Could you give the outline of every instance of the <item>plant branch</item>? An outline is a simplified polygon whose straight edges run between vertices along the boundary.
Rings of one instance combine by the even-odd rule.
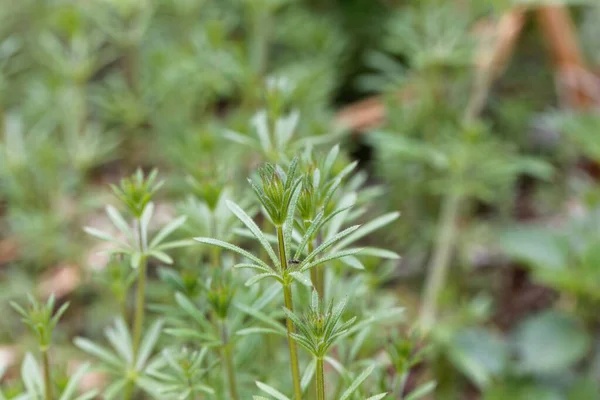
[[[43,367],[44,382],[45,400],[52,400],[52,388],[51,373],[48,353],[48,349],[43,349],[41,353],[42,353]]]
[[[435,322],[437,312],[439,296],[445,282],[450,260],[456,237],[456,230],[462,196],[457,190],[450,190],[443,201],[438,234],[432,258],[428,267],[428,274],[426,280],[424,298],[419,320],[419,326],[424,334],[429,332]]]
[[[317,400],[325,400],[325,392],[324,369],[324,362],[322,358],[317,358],[316,363],[316,395]]]
[[[295,400],[301,400],[302,396],[301,381],[299,369],[297,345],[291,335],[294,331],[294,326],[292,321],[286,317],[286,324],[291,367],[294,390],[294,396]],[[284,276],[287,275],[287,263],[284,238],[283,233],[283,228],[280,226],[277,227],[277,235],[279,247],[279,256]],[[293,313],[293,303],[291,287],[286,278],[283,285],[284,299],[284,306]]]
[[[237,390],[237,386],[235,374],[235,368],[234,366],[231,348],[232,344],[230,343],[227,328],[225,321],[221,321],[221,337],[223,345],[222,344],[221,352],[222,362],[224,366],[227,378],[230,395],[232,400],[238,400],[239,398]]]

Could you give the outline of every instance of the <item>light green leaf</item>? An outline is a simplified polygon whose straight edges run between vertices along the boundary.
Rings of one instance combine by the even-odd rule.
[[[74,344],[83,351],[87,353],[96,357],[108,365],[120,371],[123,367],[123,363],[117,357],[104,347],[100,346],[89,340],[81,337],[74,338]]]
[[[229,140],[244,146],[248,146],[252,148],[257,148],[256,143],[255,141],[248,137],[232,130],[225,130],[224,135],[225,138]]]
[[[149,246],[151,249],[158,245],[169,235],[180,227],[186,222],[187,218],[186,216],[182,216],[170,222],[163,227],[154,237],[150,243]]]
[[[103,240],[117,243],[122,244],[122,242],[117,239],[113,236],[105,232],[95,228],[91,227],[84,227],[84,231],[88,234],[95,237],[100,239]]]
[[[180,308],[196,321],[196,323],[200,326],[205,330],[209,330],[213,327],[207,320],[203,312],[202,312],[183,294],[178,291],[175,295],[175,299]]]
[[[305,286],[308,287],[312,287],[313,285],[310,279],[311,278],[306,277],[303,273],[295,271],[296,272],[291,272],[289,275]]]
[[[258,265],[254,264],[241,263],[233,266],[233,268],[240,269],[253,269],[268,273],[273,273],[272,269],[263,267],[263,266]]]
[[[294,187],[295,187],[294,191],[290,200],[289,206],[284,225],[284,236],[285,248],[286,252],[285,257],[289,260],[291,253],[292,235],[294,224],[294,219],[299,198],[302,189],[301,178],[298,178],[297,182]]]
[[[324,216],[324,210],[318,213],[302,238],[300,243],[294,255],[294,259],[299,259],[302,253],[308,244],[315,234],[317,230],[320,226],[322,220]]]
[[[364,247],[360,254],[363,256],[369,256],[381,258],[386,259],[399,259],[402,257],[396,253],[392,251],[384,249],[373,247]]]
[[[152,256],[164,263],[169,265],[173,264],[173,260],[169,255],[165,253],[160,251],[155,250],[149,252],[148,255]]]
[[[145,206],[143,213],[140,218],[140,229],[142,238],[142,244],[145,248],[141,250],[145,250],[148,242],[147,238],[149,226],[151,220],[154,212],[154,203],[150,202]]]
[[[249,327],[251,328],[246,328],[238,330],[235,334],[242,336],[254,334],[275,334],[284,337],[286,336],[286,333],[279,330],[269,328],[259,327]]]
[[[266,268],[273,269],[264,262],[257,257],[245,250],[239,247],[223,241],[216,239],[209,238],[203,237],[197,237],[193,239],[201,243],[218,246],[237,253],[251,260],[257,264]]]
[[[28,394],[34,398],[42,398],[44,391],[44,385],[41,374],[41,370],[34,357],[31,353],[27,353],[22,364],[21,369],[21,377],[26,390]]]
[[[271,277],[281,281],[280,276],[272,272],[268,272],[270,273],[266,273],[258,274],[249,279],[245,282],[245,286],[249,287],[250,286],[266,278]]]
[[[302,272],[304,272],[316,266],[327,262],[345,257],[354,255],[360,252],[362,250],[359,248],[355,249],[349,249],[340,251],[336,253],[331,254],[327,256],[316,260],[306,265],[299,270]]]
[[[367,400],[380,400],[386,397],[387,393],[386,391],[386,393],[382,393],[377,395],[372,396],[366,399]]]
[[[112,382],[104,391],[104,399],[109,400],[111,400],[117,396],[117,395],[122,393],[124,388],[128,381],[125,379],[119,379],[119,380]]]
[[[184,239],[182,240],[178,240],[160,244],[153,250],[159,250],[161,251],[174,248],[186,247],[195,244],[194,240],[188,239]]]
[[[106,206],[106,212],[109,218],[114,225],[128,238],[133,242],[133,234],[128,224],[116,208],[110,205]]]
[[[266,324],[275,330],[277,330],[286,336],[287,332],[286,330],[279,322],[263,313],[262,312],[246,306],[238,303],[234,303],[235,307],[244,313],[249,315]]]
[[[418,387],[414,390],[407,396],[405,400],[417,400],[422,398],[432,393],[435,389],[437,385],[436,382],[430,381]]]
[[[345,247],[376,230],[394,221],[400,216],[400,212],[392,212],[381,216],[363,225],[358,229],[351,234],[346,236],[344,239],[339,241],[334,247],[331,251],[335,251]]]
[[[355,225],[350,227],[335,235],[331,238],[325,241],[315,249],[304,259],[299,267],[301,268],[307,264],[311,261],[318,255],[326,250],[333,245],[354,232],[359,228],[359,225]]]
[[[341,262],[352,268],[359,270],[364,270],[365,268],[361,261],[357,258],[353,256],[345,256],[340,259]]]
[[[163,320],[157,320],[151,327],[146,334],[143,339],[140,345],[138,354],[136,362],[136,368],[139,372],[145,364],[150,356],[152,351],[158,340],[163,326]]]
[[[250,217],[235,203],[231,201],[227,200],[226,202],[227,206],[236,216],[252,233],[266,251],[271,260],[275,266],[279,269],[281,268],[280,262],[271,245],[265,236],[260,229]]]
[[[276,399],[279,400],[290,400],[289,398],[274,388],[270,386],[259,381],[255,382],[258,387],[258,388],[272,396]]]
[[[303,392],[305,392],[310,384],[313,378],[316,368],[316,359],[313,358],[309,364],[307,366],[302,376],[301,381],[301,387]]]
[[[76,393],[81,379],[89,369],[90,365],[89,363],[85,363],[80,367],[79,367],[75,373],[71,376],[59,400],[70,400],[72,396]]]
[[[114,325],[107,328],[104,334],[110,343],[117,352],[128,364],[132,364],[133,358],[132,344],[128,329],[123,319],[120,318],[116,320]]]
[[[372,372],[376,365],[372,364],[363,371],[352,383],[347,390],[343,392],[342,397],[341,395],[340,400],[348,400],[351,396],[368,377]]]
[[[141,263],[142,255],[140,252],[136,251],[136,252],[131,253],[130,264],[133,269],[137,269],[140,265]]]

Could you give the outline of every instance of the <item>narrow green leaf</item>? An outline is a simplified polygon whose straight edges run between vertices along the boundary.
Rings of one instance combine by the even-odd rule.
[[[157,250],[161,251],[174,248],[186,247],[195,244],[194,240],[188,239],[184,239],[182,240],[178,240],[160,244],[153,250]]]
[[[251,328],[246,328],[238,330],[235,334],[242,336],[254,334],[275,334],[284,337],[286,336],[286,333],[279,330],[269,328],[259,327],[249,327]]]
[[[266,278],[271,277],[280,280],[280,276],[272,272],[268,273],[258,274],[249,279],[245,282],[245,286],[250,286]]]
[[[222,247],[223,248],[237,253],[251,260],[257,264],[266,268],[273,269],[264,262],[257,257],[245,250],[239,247],[223,241],[216,239],[209,238],[203,237],[197,237],[193,239],[201,243]]]
[[[319,259],[302,267],[300,271],[304,272],[316,266],[330,261],[359,253],[362,250],[359,248],[357,249],[349,249],[337,252],[329,255],[325,257]]]
[[[311,252],[301,263],[300,268],[307,264],[311,261],[318,255],[326,250],[341,240],[345,237],[352,234],[354,232],[359,228],[359,224],[348,228],[337,234],[324,242]]]
[[[290,200],[290,202],[284,225],[284,238],[286,253],[285,257],[289,260],[291,252],[292,235],[294,224],[294,220],[298,202],[302,187],[301,186],[301,178],[298,178],[297,182],[294,187],[294,191]]]
[[[34,398],[43,398],[44,388],[44,384],[41,373],[41,370],[34,357],[31,353],[27,353],[22,364],[21,369],[21,377],[24,385],[28,393],[33,395]]]
[[[341,262],[352,268],[359,270],[364,270],[365,268],[361,261],[357,258],[353,256],[345,256],[340,259]]]
[[[231,201],[227,200],[226,202],[227,206],[236,216],[252,233],[266,251],[275,266],[279,269],[281,268],[280,262],[278,258],[271,245],[260,229],[252,219],[235,203]]]
[[[173,264],[173,259],[167,254],[161,251],[154,250],[149,252],[148,255],[152,256],[164,263],[169,265]]]
[[[320,226],[320,224],[324,216],[324,212],[322,209],[317,215],[307,230],[298,246],[295,254],[294,255],[294,259],[299,259],[302,253],[310,241],[315,235],[317,230]]]
[[[392,213],[385,214],[363,225],[358,229],[351,234],[346,237],[338,242],[333,249],[333,251],[338,250],[347,246],[355,242],[361,238],[378,229],[394,221],[400,216],[400,212],[390,212]]]
[[[236,143],[240,144],[244,146],[248,146],[252,148],[257,148],[256,143],[255,141],[248,137],[232,130],[225,130],[224,134],[223,136],[227,139]]]
[[[313,285],[310,279],[311,278],[306,277],[303,273],[296,271],[290,273],[290,277],[291,276],[306,287],[312,287]]]
[[[363,256],[371,256],[386,259],[399,259],[402,257],[396,253],[392,251],[384,249],[373,247],[364,247],[360,254]]]
[[[142,254],[138,251],[131,253],[130,264],[133,269],[137,269],[140,265],[142,256]]]
[[[206,330],[211,330],[212,326],[207,320],[203,313],[183,294],[178,291],[175,295],[175,299],[180,308],[196,321],[197,324]]]
[[[99,359],[110,366],[119,370],[123,369],[123,364],[121,360],[104,347],[100,346],[89,340],[81,337],[74,338],[74,344],[83,351],[98,358]]]
[[[255,382],[259,389],[274,397],[275,399],[280,400],[290,400],[289,398],[274,388],[270,386],[259,381]]]
[[[121,244],[122,242],[117,239],[113,236],[105,232],[95,228],[91,227],[83,227],[84,231],[88,234],[102,240],[113,242]]]
[[[169,235],[180,227],[186,222],[187,218],[186,216],[182,216],[170,222],[163,227],[153,238],[149,245],[151,249],[158,245]]]
[[[340,398],[340,400],[348,400],[351,396],[368,377],[372,372],[376,366],[373,364],[368,367],[357,377],[343,394]]]
[[[149,202],[145,207],[139,221],[142,238],[142,244],[145,250],[148,242],[147,238],[149,227],[150,222],[152,218],[154,211],[154,203]]]
[[[406,398],[405,400],[416,400],[420,399],[434,391],[437,385],[436,382],[430,381],[420,386],[416,389],[411,392]]]
[[[302,376],[301,381],[301,387],[303,392],[305,392],[310,384],[313,378],[316,368],[316,359],[313,358],[306,368]]]
[[[365,400],[380,400],[386,397],[387,396],[387,392],[372,396]]]
[[[70,400],[76,392],[79,386],[79,382],[81,379],[89,369],[90,365],[89,363],[85,363],[80,367],[79,367],[75,373],[71,376],[64,390],[63,391],[61,396],[58,400]]]
[[[109,218],[114,225],[131,241],[133,241],[133,234],[129,225],[128,224],[116,208],[110,205],[106,206],[106,212]]]
[[[253,269],[268,273],[272,273],[273,272],[270,268],[266,268],[262,266],[254,264],[241,263],[233,266],[233,268],[240,269]]]
[[[103,398],[107,400],[111,400],[117,396],[118,394],[122,393],[124,388],[128,381],[124,378],[113,382],[105,389],[103,394]]]
[[[136,370],[140,371],[147,361],[159,338],[162,330],[163,324],[163,320],[157,320],[151,327],[146,334],[141,342],[135,367],[136,367]]]
[[[238,303],[234,303],[235,307],[244,313],[249,315],[266,324],[272,328],[280,332],[285,335],[287,334],[286,329],[279,322],[260,311],[254,309]]]

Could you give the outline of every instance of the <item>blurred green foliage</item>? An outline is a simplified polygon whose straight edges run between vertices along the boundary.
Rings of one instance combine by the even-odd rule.
[[[68,339],[80,334],[79,347],[116,362],[109,394],[119,395],[128,382],[132,355],[122,349],[132,336],[124,321],[113,323],[113,316],[131,317],[135,276],[127,265],[138,264],[145,251],[125,244],[121,255],[104,259],[95,252],[105,249],[82,234],[81,226],[98,226],[110,243],[130,234],[130,216],[140,219],[155,190],[144,186],[146,176],[166,181],[144,233],[173,234],[174,243],[185,244],[191,236],[205,236],[254,250],[263,261],[270,255],[247,239],[251,234],[227,205],[233,200],[264,232],[264,242],[277,241],[267,219],[281,225],[288,215],[269,210],[270,201],[257,202],[245,180],[265,161],[286,166],[296,157],[303,176],[295,234],[302,237],[314,221],[346,207],[314,241],[320,244],[352,225],[365,223],[351,238],[364,246],[363,253],[330,262],[319,285],[328,295],[326,303],[351,295],[342,320],[358,315],[358,328],[334,346],[329,394],[338,398],[360,380],[351,398],[386,392],[398,398],[416,399],[435,390],[435,398],[450,399],[475,390],[485,399],[592,399],[600,396],[597,301],[600,281],[598,164],[600,160],[600,120],[596,108],[582,113],[559,110],[552,69],[537,24],[526,22],[511,61],[499,78],[486,83],[475,61],[486,39],[479,36],[480,20],[496,20],[513,5],[536,6],[548,1],[340,0],[0,0],[0,244],[14,244],[15,254],[0,246],[1,305],[50,281],[55,292],[62,289],[52,277],[65,267],[74,268],[82,281],[67,290],[71,306],[57,330],[53,349],[58,364],[75,357]],[[286,315],[274,301],[277,291],[263,282],[247,289],[243,284],[254,276],[244,271],[229,271],[236,258],[206,245],[149,252],[148,307],[152,316],[166,316],[168,340],[160,336],[160,321],[147,331],[148,354],[133,370],[153,380],[136,382],[141,391],[156,397],[204,392],[228,398],[213,347],[221,351],[235,347],[233,366],[248,366],[236,376],[243,397],[256,393],[255,379],[266,394],[292,387],[286,372],[287,354],[273,337],[249,334],[277,327]],[[332,123],[336,109],[367,94],[379,94],[388,110],[385,124],[359,138]],[[423,276],[426,282],[435,263],[447,267],[436,297],[438,308],[434,326],[426,335],[412,324]],[[598,4],[575,0],[569,2],[584,53],[591,65],[599,62]],[[33,341],[19,328],[17,315],[7,314],[0,329],[0,342],[26,347]],[[41,370],[31,353],[23,361],[24,392],[41,396]],[[139,175],[116,191],[132,215],[125,214],[106,187],[139,168]],[[409,307],[409,324],[400,327],[388,312],[400,297]],[[540,289],[552,299],[533,309],[506,298],[534,296]],[[310,305],[310,291],[295,287],[294,294],[302,316]],[[515,270],[525,271],[516,293],[503,293]],[[316,365],[301,356],[306,392]],[[68,399],[74,395],[66,378],[54,388]],[[94,347],[104,326],[112,349]],[[8,379],[7,399],[21,393],[19,385]],[[498,322],[506,314],[519,314],[508,326]],[[269,167],[268,184],[281,172]],[[231,343],[222,338],[235,331]],[[596,78],[587,74],[590,89]],[[149,171],[160,167],[160,178]],[[292,189],[283,200],[289,206]],[[100,210],[108,202],[108,217]]]

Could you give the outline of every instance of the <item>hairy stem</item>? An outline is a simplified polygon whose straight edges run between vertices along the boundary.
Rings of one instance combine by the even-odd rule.
[[[238,400],[239,398],[237,390],[237,386],[234,366],[232,352],[232,344],[229,340],[229,336],[225,322],[226,321],[221,321],[221,337],[223,345],[222,344],[221,352],[222,362],[224,366],[230,395],[232,400]]]
[[[52,388],[51,373],[48,353],[47,349],[42,350],[43,372],[45,397],[43,398],[46,400],[52,400]]]
[[[428,273],[425,284],[423,304],[420,315],[420,327],[423,333],[429,332],[435,322],[439,295],[445,283],[450,261],[451,254],[453,249],[456,237],[457,223],[461,200],[461,195],[455,190],[450,190],[443,201],[439,225],[439,229],[433,254],[428,269]]]
[[[313,285],[320,297],[321,298],[323,298],[322,287],[320,280],[319,267],[320,266],[316,266],[310,269],[310,271],[311,281]],[[309,255],[313,250],[314,246],[312,238],[311,238],[308,243],[307,250]]]
[[[325,271],[322,265],[319,265],[311,269],[316,271],[316,289],[318,293],[321,298],[325,299]],[[318,233],[316,245],[320,245],[322,242],[322,238],[321,233]],[[310,243],[311,247],[314,243]]]
[[[325,400],[325,391],[324,368],[324,363],[323,358],[317,358],[316,363],[316,396],[317,400]]]
[[[301,381],[299,369],[297,345],[291,335],[294,331],[294,326],[292,321],[288,318],[286,318],[286,323],[288,343],[290,355],[290,359],[295,400],[301,400],[302,396]],[[277,235],[279,247],[279,257],[285,276],[287,273],[287,263],[284,238],[283,233],[283,228],[280,226],[277,227]],[[283,286],[284,298],[284,304],[287,309],[293,312],[293,304],[292,293],[290,284],[286,282]]]

